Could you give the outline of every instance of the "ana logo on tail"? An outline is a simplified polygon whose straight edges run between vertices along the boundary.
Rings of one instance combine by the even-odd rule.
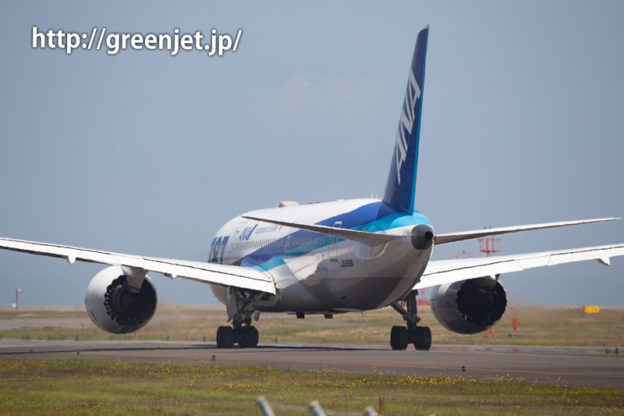
[[[407,140],[405,136],[406,134],[411,135],[415,117],[415,105],[421,94],[421,90],[412,71],[410,71],[409,79],[403,107],[397,133],[397,141],[395,157],[396,157],[397,179],[399,185],[401,180],[400,170],[404,161],[406,159],[408,147]]]

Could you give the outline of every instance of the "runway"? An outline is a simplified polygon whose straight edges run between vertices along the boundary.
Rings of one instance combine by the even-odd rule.
[[[258,366],[294,370],[324,370],[350,372],[364,374],[380,374],[417,377],[461,377],[478,380],[498,380],[503,379],[531,383],[563,384],[572,386],[609,387],[624,390],[624,355],[598,348],[576,347],[535,347],[434,345],[430,351],[392,351],[387,346],[333,344],[311,345],[296,344],[290,345],[266,344],[254,349],[217,349],[214,343],[145,341],[1,341],[0,346],[0,358],[118,360],[141,362],[201,363],[208,365],[239,366]]]

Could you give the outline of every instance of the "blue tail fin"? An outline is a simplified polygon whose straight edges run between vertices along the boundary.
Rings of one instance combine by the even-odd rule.
[[[424,84],[426,51],[429,29],[427,25],[418,35],[415,47],[408,80],[406,92],[398,127],[395,146],[383,201],[401,211],[409,213],[413,212],[419,145],[419,136],[421,121],[422,95]]]

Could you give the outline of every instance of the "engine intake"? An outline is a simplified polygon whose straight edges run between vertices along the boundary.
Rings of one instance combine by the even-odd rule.
[[[501,318],[506,308],[506,294],[502,286],[498,281],[488,277],[482,277],[440,286],[434,291],[431,301],[431,307],[435,317],[446,328],[457,333],[470,334],[481,332],[489,328]]]
[[[128,282],[128,277],[122,268],[115,266],[110,266],[95,275],[89,284],[85,298],[85,305],[90,318],[100,329],[116,334],[123,334],[132,332],[141,328],[152,318],[156,308],[157,299],[154,287],[147,276],[143,281],[140,289],[132,287]]]

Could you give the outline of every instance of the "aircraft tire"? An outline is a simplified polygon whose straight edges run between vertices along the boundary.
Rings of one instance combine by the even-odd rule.
[[[234,331],[232,327],[226,326],[220,326],[217,331],[217,348],[232,348],[234,343]]]
[[[237,333],[237,338],[239,346],[243,348],[252,348],[257,346],[259,336],[258,331],[255,327],[251,326],[240,327]]]
[[[414,331],[414,346],[416,350],[429,350],[431,346],[432,342],[432,338],[431,331],[429,327],[416,327]]]
[[[390,340],[390,344],[393,350],[405,350],[409,342],[409,334],[407,328],[402,326],[393,326],[391,332]]]

